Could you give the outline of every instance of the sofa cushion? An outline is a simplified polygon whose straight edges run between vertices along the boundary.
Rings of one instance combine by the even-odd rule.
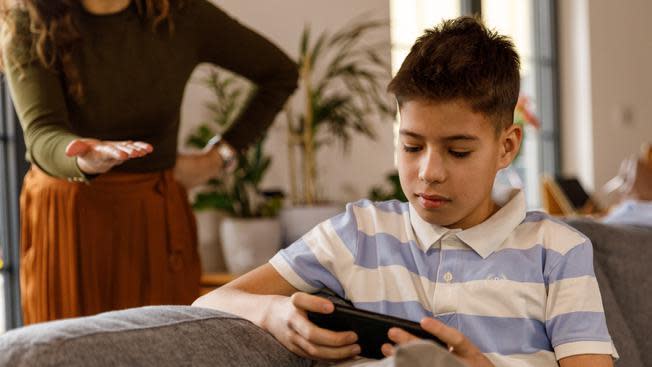
[[[646,352],[652,349],[652,278],[648,272],[652,258],[652,228],[623,225],[608,225],[585,219],[574,219],[566,221],[591,239],[594,249],[594,263],[597,279],[601,289],[608,327],[621,358],[617,366],[652,366],[652,355]]]
[[[614,344],[619,354],[618,367],[645,367],[641,359],[641,354],[638,348],[638,344],[625,317],[622,312],[612,289],[610,282],[599,264],[595,265],[595,272],[600,288],[608,329]]]
[[[89,317],[69,319],[33,325],[8,332],[0,337],[0,366],[24,367],[43,366],[141,366],[145,367],[188,366],[310,366],[311,362],[301,358],[288,351],[269,334],[248,321],[218,311],[188,306],[153,306],[105,313]]]

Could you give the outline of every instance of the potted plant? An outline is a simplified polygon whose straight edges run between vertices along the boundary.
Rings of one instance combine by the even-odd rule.
[[[242,274],[264,263],[276,253],[281,247],[281,227],[278,214],[282,205],[283,195],[279,192],[266,192],[260,189],[260,184],[271,162],[271,158],[263,154],[263,141],[260,141],[239,157],[235,170],[227,177],[222,180],[215,180],[209,183],[209,189],[198,193],[195,203],[196,207],[204,205],[221,210],[228,215],[221,220],[220,231],[220,236],[224,258],[227,270],[233,274]]]
[[[238,114],[245,103],[248,96],[248,92],[241,78],[227,74],[216,67],[207,68],[207,74],[197,81],[209,91],[212,97],[205,105],[210,114],[209,118],[196,128],[186,141],[186,146],[197,149],[203,149],[211,138],[217,133],[222,133],[227,129]],[[211,180],[202,188],[202,192],[193,198],[193,208],[197,222],[198,238],[198,249],[202,266],[204,272],[218,273],[226,271],[219,230],[222,220],[227,214],[219,200],[219,195],[214,195],[210,193],[222,184],[217,180]]]
[[[332,34],[323,31],[313,42],[308,25],[304,28],[301,39],[298,65],[300,73],[300,92],[297,97],[302,98],[303,108],[295,114],[288,106],[286,110],[288,135],[288,154],[290,178],[290,195],[293,207],[284,210],[282,214],[286,244],[291,243],[319,222],[341,211],[342,207],[329,202],[320,195],[318,184],[318,165],[315,158],[318,149],[337,142],[347,152],[353,134],[361,134],[371,139],[375,138],[373,125],[379,121],[393,119],[395,115],[393,103],[385,95],[385,84],[390,76],[390,67],[380,53],[389,47],[385,44],[371,44],[366,42],[369,34],[388,25],[382,21],[362,21],[358,20]]]

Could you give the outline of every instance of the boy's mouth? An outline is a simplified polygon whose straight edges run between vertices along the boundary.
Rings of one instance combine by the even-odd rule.
[[[418,197],[418,201],[421,206],[426,209],[434,209],[439,208],[445,205],[451,201],[451,199],[438,195],[428,195],[423,193],[419,193],[415,195]]]

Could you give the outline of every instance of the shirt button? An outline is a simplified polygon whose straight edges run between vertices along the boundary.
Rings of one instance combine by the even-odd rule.
[[[444,279],[446,283],[450,283],[453,279],[453,276],[451,272],[446,272],[444,275]]]

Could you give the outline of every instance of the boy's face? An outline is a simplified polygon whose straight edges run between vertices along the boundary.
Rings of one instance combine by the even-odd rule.
[[[402,104],[400,111],[401,117],[398,168],[402,188],[406,196],[418,213],[425,221],[445,227],[466,229],[482,222],[497,209],[490,196],[495,176],[498,170],[508,166],[516,155],[521,139],[521,131],[519,125],[512,125],[497,135],[494,125],[491,120],[481,113],[474,112],[466,102],[462,100],[435,102],[415,98]]]

